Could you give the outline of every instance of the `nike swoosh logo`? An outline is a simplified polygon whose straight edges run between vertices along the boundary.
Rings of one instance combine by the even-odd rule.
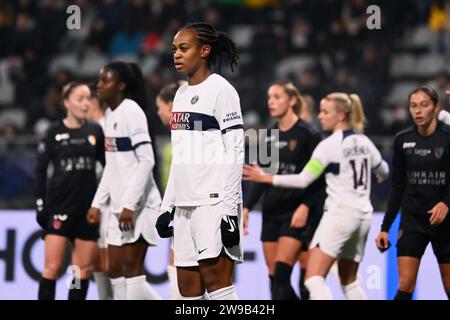
[[[200,254],[206,250],[208,249],[206,247],[205,249],[200,250],[199,249],[198,254]]]
[[[234,232],[235,230],[235,228],[234,221],[230,219],[227,217],[227,220],[230,225],[230,229],[227,230],[230,232]]]

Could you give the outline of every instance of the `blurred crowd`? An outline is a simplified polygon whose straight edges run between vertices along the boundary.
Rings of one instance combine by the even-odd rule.
[[[163,85],[180,78],[176,73],[172,63],[171,42],[176,30],[188,21],[206,21],[231,34],[239,48],[240,58],[237,71],[226,74],[239,92],[246,125],[250,127],[266,127],[270,121],[266,106],[266,90],[275,80],[288,79],[294,82],[317,110],[317,103],[324,94],[334,91],[357,92],[361,96],[369,119],[368,134],[390,135],[407,125],[409,117],[405,106],[408,89],[419,83],[430,83],[441,93],[450,87],[450,1],[420,0],[373,1],[361,0],[145,0],[77,0],[73,1],[43,0],[1,0],[0,6],[0,135],[13,137],[22,133],[42,135],[49,122],[59,119],[64,115],[61,99],[61,87],[75,77],[94,82],[101,66],[112,60],[136,61],[141,65],[146,77],[149,100],[147,110],[150,121],[157,135],[167,133],[155,113],[155,95]],[[77,5],[81,10],[80,29],[70,30],[65,23],[72,13],[65,12],[69,5]],[[368,29],[367,24],[367,6],[379,5],[381,29]]]

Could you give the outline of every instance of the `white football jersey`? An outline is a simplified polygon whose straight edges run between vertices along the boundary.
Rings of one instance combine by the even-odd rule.
[[[114,111],[109,108],[105,111],[104,120],[105,150],[106,164],[100,185],[93,202],[93,207],[99,207],[109,195],[110,201],[111,211],[115,213],[120,213],[126,207],[131,210],[140,211],[144,206],[156,208],[159,208],[161,198],[152,174],[150,172],[150,177],[143,192],[133,184],[135,181],[134,177],[137,172],[138,160],[135,154],[135,149],[141,144],[146,144],[150,143],[150,139],[146,117],[143,111],[136,102],[130,99],[124,99],[122,102]]]
[[[327,198],[325,204],[325,209],[336,207],[348,207],[360,210],[360,211],[370,213],[373,209],[370,199],[371,181],[371,170],[376,168],[381,165],[382,161],[381,154],[368,137],[361,133],[357,133],[351,130],[341,131],[335,132],[330,136],[320,142],[312,154],[311,158],[319,161],[325,168],[324,175],[325,173]]]
[[[238,203],[242,203],[241,181],[243,156],[243,147],[239,143],[228,146],[226,141],[223,137],[228,130],[243,130],[243,125],[239,97],[236,91],[228,81],[219,75],[213,73],[204,81],[197,85],[183,84],[178,90],[174,99],[170,123],[172,147],[173,154],[168,186],[166,190],[167,198],[169,193],[173,199],[164,201],[176,206],[196,206],[214,204],[226,198],[225,192],[232,193],[231,197],[239,198]],[[228,159],[225,150],[236,149],[237,159]],[[241,166],[236,168],[240,171],[240,175],[229,174],[230,170],[234,171],[238,162]],[[234,189],[238,186],[238,190],[227,190],[226,184]]]

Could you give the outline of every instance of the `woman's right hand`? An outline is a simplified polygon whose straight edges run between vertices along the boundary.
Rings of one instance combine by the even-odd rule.
[[[386,251],[389,248],[388,233],[384,231],[381,231],[376,238],[375,241],[377,248],[382,252]]]
[[[92,225],[97,224],[100,222],[101,213],[99,209],[94,207],[91,207],[88,212],[87,215],[87,222]]]

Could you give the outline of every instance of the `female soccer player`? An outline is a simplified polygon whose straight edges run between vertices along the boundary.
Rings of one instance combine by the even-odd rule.
[[[101,208],[101,216],[99,228],[99,238],[97,242],[99,249],[94,262],[94,268],[93,275],[98,291],[99,300],[112,300],[113,296],[111,284],[110,280],[107,274],[109,269],[108,248],[106,240],[107,230],[107,225],[109,217],[109,202],[105,207]],[[96,88],[91,87],[92,96],[90,102],[87,118],[96,122],[101,125],[101,126],[104,131],[104,114],[106,110],[106,105],[99,100],[96,94]],[[97,177],[99,181],[104,168],[97,166]]]
[[[172,83],[165,86],[160,90],[156,98],[156,103],[158,110],[158,115],[164,125],[169,125],[171,113],[173,108],[173,101],[177,90],[183,82]],[[181,297],[178,288],[176,267],[175,267],[174,263],[173,242],[171,242],[169,257],[169,263],[167,267],[167,271],[169,280],[169,300],[179,300]],[[171,144],[167,144],[167,146],[162,150],[164,159],[162,169],[163,167],[163,173],[162,175],[164,188],[167,184],[167,181],[170,169],[170,165],[172,158]],[[166,164],[169,164],[168,168],[166,170]]]
[[[71,82],[63,88],[64,105],[67,110],[67,116],[61,121],[50,127],[45,138],[38,144],[37,155],[36,180],[35,193],[37,209],[37,221],[44,230],[45,250],[45,263],[39,287],[38,300],[53,300],[55,296],[55,283],[60,275],[66,249],[69,241],[73,244],[72,263],[75,278],[68,296],[69,300],[84,300],[87,293],[91,268],[97,249],[98,227],[89,225],[86,220],[86,215],[97,188],[96,171],[96,164],[97,160],[104,166],[104,136],[100,126],[92,122],[86,120],[91,92],[86,84],[75,82]],[[53,166],[55,171],[47,184],[47,169],[50,162]]]
[[[261,237],[265,259],[269,272],[273,299],[298,299],[291,285],[290,279],[293,266],[297,260],[303,247],[307,248],[322,213],[325,195],[324,180],[320,179],[305,190],[299,189],[287,189],[261,184],[254,184],[249,197],[244,206],[243,212],[245,217],[263,194],[263,221]],[[269,144],[273,142],[278,149],[279,157],[279,162],[277,174],[290,174],[299,173],[307,163],[314,149],[321,139],[319,133],[314,131],[307,123],[299,119],[298,115],[302,107],[302,99],[298,90],[291,82],[277,82],[268,89],[268,106],[271,116],[277,119],[277,123],[271,130],[279,130],[278,142],[267,138]],[[306,264],[303,264],[300,278],[304,279]],[[303,300],[307,293],[303,290]]]
[[[409,96],[409,110],[415,125],[397,134],[394,143],[392,185],[389,199],[380,233],[376,239],[376,245],[381,250],[386,250],[388,246],[388,232],[400,208],[401,218],[397,248],[397,255],[399,279],[398,290],[394,299],[399,300],[410,300],[415,286],[421,258],[427,246],[431,242],[433,250],[438,262],[445,291],[450,299],[450,221],[447,216],[450,203],[450,153],[450,127],[437,120],[438,104],[438,95],[435,90],[426,86],[422,86],[412,91]]]
[[[97,91],[99,98],[109,107],[105,114],[105,137],[106,165],[97,191],[88,214],[89,223],[97,224],[100,219],[100,209],[109,203],[111,212],[108,223],[107,241],[109,254],[109,272],[115,300],[134,299],[139,300],[160,299],[158,294],[147,283],[143,265],[148,246],[157,244],[157,235],[154,227],[161,198],[152,175],[152,169],[155,162],[146,117],[142,108],[146,106],[144,78],[141,71],[135,63],[112,62],[100,70]]]
[[[323,130],[333,132],[330,136],[319,143],[305,167],[300,174],[282,175],[265,175],[258,166],[244,166],[244,179],[281,187],[304,188],[308,186],[323,173],[325,174],[327,196],[325,203],[323,216],[312,240],[309,260],[307,268],[305,284],[310,292],[310,300],[331,299],[332,295],[325,283],[325,278],[334,262],[337,260],[342,288],[348,299],[368,299],[357,280],[357,272],[359,264],[363,257],[365,244],[370,227],[372,208],[370,200],[371,177],[370,170],[374,169],[380,181],[388,176],[388,166],[374,145],[363,133],[365,118],[360,98],[357,94],[333,93],[323,98],[320,105],[319,119]]]
[[[179,88],[174,99],[170,123],[173,155],[169,178],[157,224],[159,234],[163,237],[170,237],[174,233],[174,255],[180,293],[185,299],[201,299],[206,289],[212,300],[238,298],[233,285],[232,278],[234,263],[242,261],[243,257],[241,242],[242,235],[241,218],[242,199],[241,184],[244,155],[243,125],[238,94],[228,81],[211,69],[215,67],[220,72],[222,62],[228,57],[232,71],[237,62],[238,57],[235,45],[228,34],[215,30],[209,23],[191,23],[181,28],[174,38],[172,44],[175,67],[178,72],[187,76],[188,82]],[[174,231],[169,225],[174,207]]]

